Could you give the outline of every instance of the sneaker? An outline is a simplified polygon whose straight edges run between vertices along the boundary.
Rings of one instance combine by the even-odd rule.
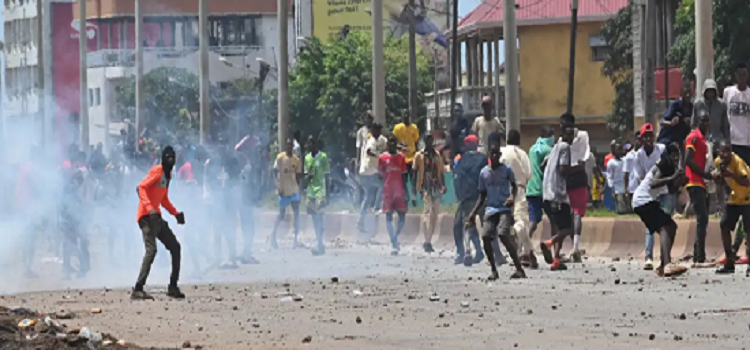
[[[142,290],[136,290],[134,289],[131,293],[130,299],[133,300],[154,300],[154,297]]]
[[[582,253],[579,251],[574,251],[574,252],[570,254],[570,259],[572,263],[582,263]]]
[[[499,274],[496,272],[492,272],[492,274],[486,279],[489,281],[495,281],[499,279]]]
[[[552,254],[551,245],[552,247],[552,242],[550,241],[545,241],[540,244],[540,248],[543,255],[546,263],[551,264],[553,264],[554,260]]]
[[[469,267],[476,263],[476,259],[474,258],[470,255],[465,255],[462,262],[464,266]]]
[[[185,298],[185,294],[183,294],[177,286],[170,286],[168,287],[167,296],[169,297],[177,299],[183,299]]]
[[[727,260],[726,256],[716,261],[716,265],[726,265]]]
[[[398,256],[400,251],[398,251],[400,250],[399,249],[395,249],[395,248],[391,250],[390,255],[393,256]]]
[[[431,243],[427,242],[423,244],[423,248],[426,253],[431,253],[435,252],[435,251]]]
[[[466,256],[467,255],[459,255],[461,256],[457,256],[454,261],[454,265],[460,265],[464,263]]]
[[[665,276],[664,272],[664,268],[660,265],[654,269],[655,274],[659,277],[663,277]]]
[[[319,247],[311,250],[312,255],[315,256],[321,256],[325,254],[325,248],[323,247]]]
[[[519,260],[522,266],[527,267],[530,265],[530,259],[528,255],[521,255],[520,257],[519,255]]]
[[[670,264],[665,268],[663,273],[665,277],[673,277],[681,275],[687,272],[688,268],[681,265],[675,264]]]
[[[528,278],[523,270],[516,270],[511,276],[510,278],[513,279],[523,279]]]
[[[481,252],[477,251],[477,255],[473,257],[472,262],[474,264],[478,264],[485,260],[485,256]]]
[[[741,257],[735,261],[735,264],[743,265],[747,265],[750,259],[746,256],[742,256],[744,257]]]
[[[567,266],[560,260],[559,259],[555,259],[551,265],[551,271],[562,271],[567,270]]]
[[[716,270],[715,273],[718,274],[734,274],[735,272],[735,267],[732,263],[732,265],[728,264],[726,264]]]
[[[654,268],[653,261],[650,259],[646,259],[646,261],[644,265],[644,270],[649,271],[653,270]]]

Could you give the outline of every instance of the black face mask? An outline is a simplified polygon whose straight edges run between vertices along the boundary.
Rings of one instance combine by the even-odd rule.
[[[161,163],[164,170],[168,177],[171,173],[174,166],[174,162],[176,154],[172,147],[168,146],[163,149]],[[169,160],[171,157],[171,161]]]

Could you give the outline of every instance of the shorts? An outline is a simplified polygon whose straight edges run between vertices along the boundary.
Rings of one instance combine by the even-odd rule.
[[[393,213],[394,211],[404,213],[408,210],[406,199],[404,195],[400,194],[393,194],[383,193],[382,207],[382,211],[386,213]]]
[[[498,236],[509,236],[514,223],[512,212],[508,211],[506,212],[494,213],[488,216],[484,216],[484,222],[483,226],[482,237],[486,237],[493,238],[497,235]]]
[[[538,196],[527,196],[528,207],[529,211],[529,219],[531,223],[540,223],[543,219],[543,201],[542,197]]]
[[[543,204],[544,211],[547,215],[551,223],[555,225],[558,230],[565,230],[573,228],[572,213],[570,205],[566,203],[561,203],[548,201],[544,201]]]
[[[724,229],[728,228],[730,231],[734,231],[741,216],[744,221],[750,219],[750,205],[740,205],[728,204],[721,218],[720,225],[721,228]]]
[[[657,201],[652,201],[644,205],[634,208],[634,212],[638,215],[646,227],[651,232],[660,232],[660,230],[666,226],[671,226],[676,224],[670,215],[666,213],[661,209],[661,204]]]
[[[570,206],[572,209],[574,214],[584,217],[586,213],[587,206],[589,199],[589,192],[587,187],[579,187],[581,188],[569,189],[568,194],[570,202]]]
[[[283,208],[287,208],[292,202],[296,202],[299,203],[300,201],[300,195],[301,194],[297,193],[296,194],[288,196],[278,196],[279,207],[283,209]]]

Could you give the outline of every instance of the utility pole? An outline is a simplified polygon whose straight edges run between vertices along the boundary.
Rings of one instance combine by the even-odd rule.
[[[516,130],[520,132],[521,125],[520,124],[520,98],[518,78],[519,74],[517,39],[516,10],[515,0],[504,0],[504,7],[503,31],[505,51],[505,104],[506,134],[511,130]],[[495,69],[499,74],[499,66]],[[499,85],[499,80],[495,83]],[[577,2],[577,0],[572,1]]]
[[[409,0],[408,6],[409,24],[409,101],[409,115],[412,121],[415,122],[417,118],[418,105],[417,94],[417,78],[416,55],[416,39],[415,16],[415,11],[416,7],[415,0]]]
[[[661,48],[663,51],[662,59],[663,57],[664,75],[663,80],[664,84],[665,96],[664,102],[665,104],[665,110],[669,108],[670,102],[669,91],[670,93],[669,74],[669,65],[668,54],[670,49],[670,45],[668,31],[668,9],[670,5],[670,0],[663,0],[661,15],[662,13],[661,24],[662,39],[663,47]]]
[[[712,79],[714,76],[714,65],[713,56],[714,52],[712,40],[713,31],[712,8],[712,1],[708,0],[697,0],[695,3],[695,30],[696,36],[695,40],[696,52],[696,92],[703,92],[703,84],[706,79]]]
[[[372,0],[371,4],[372,22],[372,31],[373,53],[372,59],[373,97],[372,106],[373,104],[373,112],[375,116],[374,120],[384,126],[386,122],[385,91],[385,79],[384,56],[383,47],[384,43],[383,14],[383,0]]]
[[[209,137],[211,118],[210,114],[209,81],[209,48],[208,5],[208,0],[199,0],[199,28],[200,34],[199,45],[200,57],[199,55],[200,67],[200,132],[199,140],[201,145],[205,144],[209,141]]]
[[[143,7],[143,0],[135,0],[135,9],[136,63],[136,73],[135,92],[136,90],[135,102],[136,106],[135,111],[135,135],[133,135],[135,143],[133,144],[137,145],[141,134],[141,129],[144,122],[144,89],[143,82],[144,68],[143,45],[144,38]]]
[[[566,112],[572,114],[573,110],[575,78],[576,44],[578,12],[578,0],[571,0],[571,23],[570,46],[569,68],[568,87],[567,105]],[[507,78],[506,83],[507,85]]]
[[[458,37],[458,10],[459,0],[453,0],[452,6],[451,41],[451,67],[450,72],[451,76],[450,107],[450,113],[451,121],[455,120],[455,114],[454,107],[456,103],[457,95],[458,78],[460,75],[459,59],[460,47]]]
[[[280,148],[284,146],[288,136],[289,120],[288,76],[289,55],[288,54],[288,0],[278,0],[278,43],[279,49],[278,86],[278,144]]]
[[[645,118],[644,123],[652,123],[655,113],[655,81],[654,72],[656,60],[656,51],[657,47],[656,42],[656,27],[657,23],[656,12],[656,4],[653,0],[646,3],[646,20],[645,24],[646,32],[646,39],[645,43],[646,53],[646,57],[644,69],[645,82],[644,86],[645,94],[645,99],[644,114]]]
[[[89,113],[87,74],[87,56],[86,7],[87,0],[78,0],[79,8],[79,31],[80,81],[80,115],[79,119],[80,127],[80,138],[81,148],[84,152],[88,150],[89,144]]]
[[[38,114],[40,125],[40,145],[44,150],[46,147],[47,123],[45,110],[47,98],[46,97],[44,73],[45,64],[44,64],[43,21],[44,18],[43,13],[43,4],[41,0],[37,0],[36,6],[37,18],[37,55],[38,85],[37,89],[38,93],[37,101],[38,107]]]

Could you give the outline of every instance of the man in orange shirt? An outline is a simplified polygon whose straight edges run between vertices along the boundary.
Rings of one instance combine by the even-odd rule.
[[[162,242],[171,255],[172,263],[172,270],[167,295],[173,298],[181,299],[186,296],[179,290],[177,284],[179,277],[181,257],[181,246],[168,224],[161,216],[160,205],[176,218],[178,224],[183,225],[185,221],[184,214],[176,209],[170,201],[168,195],[168,189],[171,179],[176,157],[175,152],[171,146],[166,146],[163,151],[161,165],[156,165],[152,167],[145,179],[140,182],[137,189],[140,201],[137,213],[137,222],[142,232],[146,252],[142,264],[139,276],[134,289],[131,295],[131,299],[139,300],[154,299],[143,290],[157,252],[156,239]]]

